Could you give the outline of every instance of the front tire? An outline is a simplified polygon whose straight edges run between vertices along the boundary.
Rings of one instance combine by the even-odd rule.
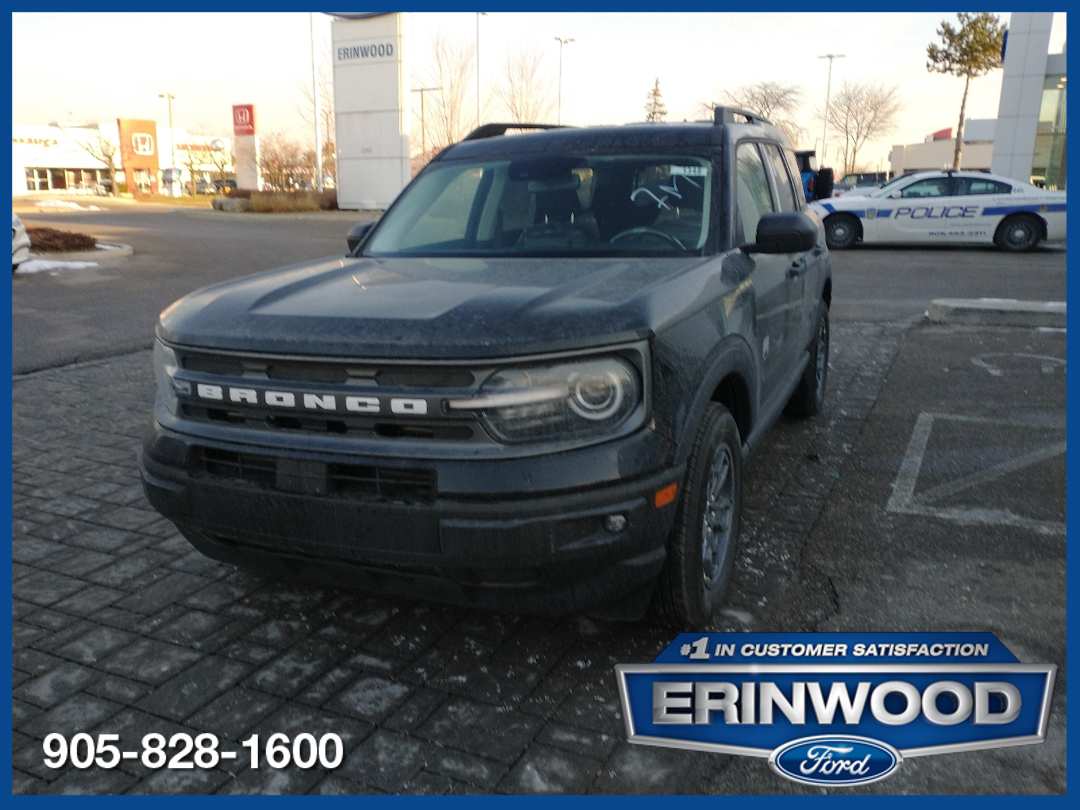
[[[1000,225],[995,236],[995,242],[1000,249],[1007,252],[1028,252],[1034,249],[1042,239],[1042,230],[1038,221],[1031,216],[1015,215],[1007,218]]]
[[[827,245],[829,249],[838,250],[848,249],[854,245],[860,236],[860,226],[857,218],[848,214],[834,214],[826,219],[824,223]]]
[[[705,630],[726,596],[733,572],[741,521],[742,479],[742,448],[738,428],[729,411],[720,404],[710,403],[698,431],[684,482],[675,522],[668,543],[668,556],[660,576],[655,605],[663,621],[682,631]]]

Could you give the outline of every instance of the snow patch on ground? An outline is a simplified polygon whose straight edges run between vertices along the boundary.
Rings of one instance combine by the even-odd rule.
[[[81,270],[98,266],[97,262],[69,261],[53,261],[38,259],[33,259],[20,264],[15,274],[31,274],[47,272],[51,275],[59,275],[60,271]]]
[[[76,210],[81,210],[98,211],[103,210],[99,207],[94,205],[83,206],[78,203],[73,201],[57,200],[43,200],[35,203],[36,208],[60,208]]]

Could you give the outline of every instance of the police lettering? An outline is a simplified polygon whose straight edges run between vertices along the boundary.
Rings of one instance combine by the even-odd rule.
[[[921,691],[911,683],[895,680],[873,685],[869,682],[858,682],[852,695],[845,681],[829,683],[827,696],[820,682],[793,682],[787,692],[778,683],[746,681],[740,684],[718,681],[678,682],[653,682],[653,723],[665,725],[706,725],[716,722],[732,725],[772,725],[781,714],[792,725],[806,725],[808,702],[819,725],[831,725],[840,713],[846,726],[859,724],[867,707],[877,722],[893,726],[908,725],[921,715],[931,724],[944,726],[955,725],[969,720],[976,725],[1001,725],[1013,722],[1021,712],[1021,695],[1016,686],[1006,682],[975,682],[972,689],[956,681],[934,682]],[[937,698],[947,695],[948,711],[942,711]],[[991,695],[996,698],[996,708],[992,708]]]
[[[895,211],[896,218],[905,217],[913,219],[942,219],[973,218],[978,216],[978,206],[901,206]]]

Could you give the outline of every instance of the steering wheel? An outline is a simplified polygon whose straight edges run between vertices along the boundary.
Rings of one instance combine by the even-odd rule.
[[[654,228],[646,227],[636,227],[619,232],[609,239],[609,243],[613,244],[618,241],[628,236],[641,235],[649,235],[658,237],[677,247],[681,250],[685,251],[686,249],[682,242],[677,238],[670,234]]]

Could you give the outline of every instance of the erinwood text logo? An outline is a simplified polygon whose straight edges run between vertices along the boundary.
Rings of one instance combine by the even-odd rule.
[[[650,664],[616,666],[628,742],[763,757],[780,776],[808,784],[834,786],[867,784],[895,773],[905,758],[1045,742],[1056,665],[1022,664],[990,633],[873,634],[682,634]]]

